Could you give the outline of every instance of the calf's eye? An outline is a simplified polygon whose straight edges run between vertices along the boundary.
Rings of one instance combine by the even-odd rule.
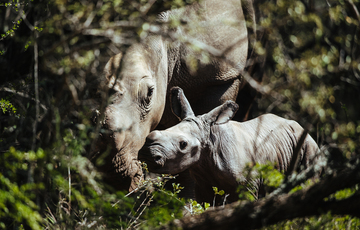
[[[182,150],[186,148],[187,144],[187,142],[185,141],[180,141],[180,149]]]

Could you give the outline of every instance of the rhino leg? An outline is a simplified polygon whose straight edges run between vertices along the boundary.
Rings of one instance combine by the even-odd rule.
[[[130,178],[130,180],[128,179],[128,186],[129,193],[137,188],[140,181],[143,180],[143,174],[141,165],[137,158],[133,157],[131,153],[127,153],[122,155],[118,154],[113,158],[113,162],[114,168],[115,168],[119,178],[121,178],[119,182],[115,182],[115,184],[122,183],[121,179],[125,178]]]

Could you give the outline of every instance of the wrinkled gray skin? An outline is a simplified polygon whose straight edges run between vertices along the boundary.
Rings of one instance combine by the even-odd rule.
[[[139,159],[146,162],[150,172],[176,174],[188,169],[195,182],[195,193],[197,202],[207,202],[212,203],[214,196],[213,185],[231,195],[227,199],[228,203],[238,200],[236,189],[240,183],[247,182],[242,173],[247,164],[274,162],[280,170],[286,172],[295,148],[303,132],[303,128],[295,121],[285,119],[272,114],[267,114],[245,122],[229,121],[236,111],[238,107],[236,103],[229,101],[205,114],[200,116],[195,116],[182,90],[178,88],[172,88],[172,106],[174,114],[182,120],[179,124],[163,131],[154,131],[149,134],[143,147],[139,153]],[[308,134],[300,151],[300,160],[299,167],[306,168],[315,157],[319,149],[315,141]],[[255,184],[255,188],[260,188],[262,182],[256,181],[260,184]]]
[[[147,135],[159,125],[163,128],[170,127],[178,122],[171,114],[167,96],[168,90],[173,86],[179,86],[183,88],[192,104],[196,114],[200,114],[228,100],[235,100],[243,83],[238,78],[239,70],[244,68],[248,52],[248,35],[240,0],[230,0],[226,1],[214,0],[204,0],[199,4],[195,4],[181,10],[166,12],[160,15],[160,20],[167,22],[171,17],[180,18],[184,22],[191,22],[187,25],[196,29],[191,31],[185,30],[186,26],[180,26],[175,30],[178,35],[190,37],[222,51],[227,50],[224,55],[239,67],[238,70],[221,59],[212,59],[208,64],[196,58],[198,69],[194,72],[190,71],[188,58],[196,53],[189,46],[182,43],[165,41],[163,37],[155,35],[151,35],[141,43],[132,45],[125,53],[121,53],[111,58],[105,67],[106,87],[110,93],[110,102],[105,111],[104,127],[108,130],[110,134],[101,134],[101,145],[110,148],[110,153],[106,158],[101,170],[117,189],[127,188],[131,191],[137,187],[137,183],[142,177],[141,167],[137,159],[139,150],[144,143]],[[250,0],[246,0],[246,6],[247,18],[253,19],[253,11]],[[127,186],[124,181],[126,177],[130,179]],[[101,146],[95,151],[101,153]]]

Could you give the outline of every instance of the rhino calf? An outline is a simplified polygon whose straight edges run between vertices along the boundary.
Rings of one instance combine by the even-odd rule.
[[[226,201],[231,202],[238,200],[236,190],[239,184],[247,182],[242,173],[247,164],[252,163],[265,164],[269,162],[276,163],[279,170],[286,172],[295,148],[303,132],[303,128],[296,122],[282,118],[272,114],[266,114],[252,120],[244,122],[229,121],[238,108],[236,103],[228,101],[207,113],[200,116],[195,116],[188,101],[180,88],[174,87],[171,92],[172,109],[174,114],[182,121],[178,124],[163,131],[154,131],[149,134],[143,147],[139,153],[139,159],[147,163],[149,171],[159,173],[177,174],[189,168],[190,176],[195,180],[195,197],[198,202],[212,202],[214,196],[213,185],[229,194]],[[299,166],[308,167],[312,159],[314,159],[319,149],[315,141],[308,134],[300,150],[300,159]]]

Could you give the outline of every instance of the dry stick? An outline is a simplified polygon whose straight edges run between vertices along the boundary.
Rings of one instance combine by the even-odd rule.
[[[224,198],[223,204],[223,208],[225,206],[227,197],[231,194],[226,194]]]
[[[152,201],[153,196],[151,196],[148,201],[146,205],[144,205],[144,207],[141,211],[136,218],[128,228],[129,230],[130,228],[130,227],[136,223],[145,210],[150,204]]]
[[[71,178],[70,167],[68,164],[68,171],[69,183],[68,181],[69,189],[69,202],[68,206],[69,208],[69,212],[71,212]]]
[[[9,88],[5,87],[1,88],[0,87],[0,91],[6,92],[18,95],[18,96],[30,99],[31,100],[36,102],[36,99],[30,96],[29,95],[22,92],[18,92]],[[45,112],[47,111],[47,107],[43,104],[40,103],[40,101],[37,101],[41,107]]]
[[[59,42],[55,44],[45,52],[44,53],[42,56],[44,58],[45,58],[50,54],[59,46],[67,42],[73,38],[80,34],[81,31],[76,31],[74,32],[70,35],[60,41]]]
[[[107,38],[103,38],[105,39],[95,39],[89,42],[85,42],[81,45],[74,47],[72,47],[69,53],[69,55],[71,55],[76,52],[81,51],[79,50],[89,49],[93,47],[97,47],[103,44],[106,44],[111,42],[111,40]]]
[[[355,14],[357,20],[360,22],[360,16],[359,11],[353,2],[354,1],[346,0],[346,2],[348,2],[352,8]]]
[[[35,93],[35,100],[36,104],[35,109],[36,109],[35,116],[35,121],[33,125],[33,133],[32,148],[30,149],[34,150],[35,149],[36,135],[36,131],[39,114],[39,100],[38,81],[38,44],[36,38],[37,40],[37,31],[34,31],[35,35],[34,50],[34,75]]]
[[[146,198],[143,201],[139,207],[136,211],[138,214],[138,211],[142,208],[140,207],[144,206],[140,213],[138,215],[130,224],[127,229],[130,229],[132,225],[136,224],[135,223],[140,217],[145,210],[150,204],[154,196],[148,194]],[[146,200],[147,202],[145,205]]]
[[[152,6],[156,1],[157,0],[150,0],[145,6],[141,7],[140,6],[140,11],[143,16],[145,16],[151,8]]]
[[[74,104],[77,106],[81,105],[80,104],[80,100],[78,98],[78,94],[76,88],[70,81],[68,75],[65,75],[65,83],[67,86],[72,96]]]
[[[139,189],[139,187],[137,187],[137,188],[133,190],[124,196],[127,197],[128,197],[132,194],[138,191]],[[113,205],[114,206],[116,203]]]
[[[306,137],[308,133],[308,130],[306,129],[304,129],[300,138],[295,149],[292,157],[290,163],[288,170],[286,173],[286,178],[285,180],[294,173],[296,172],[296,168],[299,162],[300,158],[300,151],[304,143]]]
[[[48,212],[51,218],[54,218],[52,219],[56,222],[55,223],[57,222],[56,218],[51,211],[51,210],[48,205],[46,205]],[[50,218],[48,217],[47,217],[48,219]]]
[[[31,23],[27,20],[26,16],[28,15],[26,14],[24,15],[23,13],[21,16],[25,23],[30,29],[30,30],[34,31],[35,27],[31,25]]]
[[[35,100],[36,104],[35,109],[35,119],[33,125],[33,134],[31,150],[35,152],[36,142],[36,134],[37,126],[39,115],[39,102],[38,83],[38,52],[37,35],[37,31],[34,31],[35,38],[34,47],[34,74],[35,94]],[[27,177],[28,183],[30,183],[34,181],[33,175],[34,169],[34,166],[35,168],[34,162],[31,162],[30,165],[29,169],[27,173],[28,179]]]

